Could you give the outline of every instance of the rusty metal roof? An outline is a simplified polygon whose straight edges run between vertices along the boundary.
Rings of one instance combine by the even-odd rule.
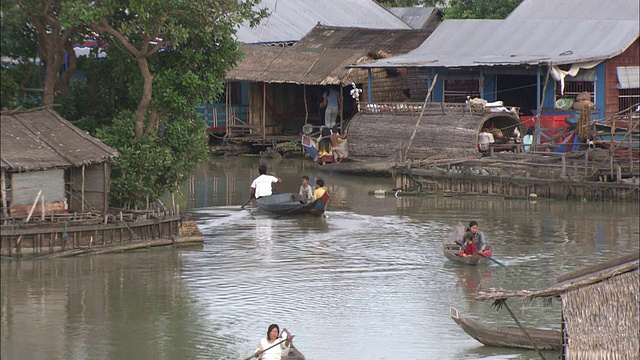
[[[65,168],[105,162],[118,156],[118,152],[75,126],[61,117],[57,112],[49,109],[15,112],[3,112],[0,116],[1,138],[0,149],[2,170],[17,172],[43,170],[53,168]]]
[[[238,41],[248,44],[290,42],[294,42],[300,39],[315,26],[320,23],[325,25],[334,26],[386,29],[410,29],[409,25],[383,7],[372,0],[273,0],[263,0],[257,7],[270,9],[270,16],[266,18],[255,28],[250,28],[248,23],[241,24],[237,32]]]

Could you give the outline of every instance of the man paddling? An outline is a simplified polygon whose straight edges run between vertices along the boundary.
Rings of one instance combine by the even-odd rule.
[[[266,174],[267,170],[267,166],[263,164],[259,166],[259,171],[260,175],[255,179],[253,181],[251,185],[251,197],[259,198],[272,195],[272,183],[280,183],[283,181],[272,172],[270,176]]]

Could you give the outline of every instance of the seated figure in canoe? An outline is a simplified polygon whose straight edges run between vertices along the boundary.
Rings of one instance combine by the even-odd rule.
[[[483,234],[478,229],[478,221],[471,221],[467,229],[466,230],[466,234],[470,234],[473,238],[473,242],[478,253],[483,254],[487,256],[491,256],[491,250],[486,249],[488,246],[486,242]],[[455,242],[464,249],[467,245],[464,237],[461,239]]]
[[[327,204],[329,196],[328,193],[324,187],[325,183],[322,179],[317,179],[315,183],[315,188],[313,196],[309,202],[313,204],[313,208],[308,212],[318,215],[323,214]]]
[[[463,239],[464,239],[466,244],[465,245],[464,250],[460,251],[459,256],[464,257],[470,257],[472,256],[478,251],[474,243],[473,235],[469,232],[468,232],[464,235]]]
[[[324,165],[328,163],[333,163],[334,161],[333,147],[332,146],[330,137],[331,133],[330,129],[325,127],[321,132],[321,137],[317,144],[318,157],[317,161],[320,165]]]

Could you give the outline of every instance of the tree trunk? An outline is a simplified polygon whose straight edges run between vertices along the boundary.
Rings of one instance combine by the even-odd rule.
[[[153,77],[149,69],[147,58],[143,56],[139,56],[136,58],[143,78],[143,93],[135,114],[135,132],[136,138],[140,138],[143,136],[144,128],[144,120],[152,99],[152,87]]]
[[[68,66],[61,76],[60,75],[58,86],[61,91],[66,94],[70,93],[70,85],[69,81],[75,70],[77,66],[77,59],[73,45],[71,39],[67,39],[64,44],[64,48],[68,56]]]
[[[158,126],[160,122],[160,121],[164,114],[156,107],[155,106],[151,105],[151,111],[148,124],[146,129],[145,131],[145,135],[150,135],[155,131],[157,131]]]

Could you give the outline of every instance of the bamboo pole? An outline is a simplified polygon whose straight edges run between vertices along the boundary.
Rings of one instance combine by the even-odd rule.
[[[436,83],[438,76],[438,74],[436,74],[429,88],[422,107],[421,113],[417,122],[415,126],[404,155],[402,160],[406,162],[406,158],[408,155],[409,150],[416,135],[419,126],[423,116],[426,109],[426,105],[428,102],[431,93]]]
[[[540,96],[540,101],[537,112],[536,117],[536,134],[534,135],[534,139],[531,150],[533,151],[537,151],[537,146],[539,142],[540,132],[540,119],[541,113],[545,99],[546,90],[548,85],[550,73],[550,64],[547,68],[547,72],[542,92]],[[538,81],[539,83],[539,76]]]
[[[308,114],[309,116],[308,107],[307,98],[306,85],[303,85],[303,93],[305,109],[305,126],[308,122]]]
[[[266,83],[263,82],[263,102],[262,121],[262,138],[266,140],[266,100],[267,102],[266,95]]]
[[[42,194],[41,199],[41,220],[45,221],[45,205],[44,194]]]
[[[84,194],[85,196],[85,165],[83,165],[81,171],[82,175],[81,194],[81,212],[84,213],[85,211],[85,205],[84,203],[85,199]]]
[[[8,216],[8,209],[7,194],[6,187],[5,172],[3,169],[1,172],[0,184],[1,190],[2,212],[2,214],[5,219],[5,223],[6,223]]]

